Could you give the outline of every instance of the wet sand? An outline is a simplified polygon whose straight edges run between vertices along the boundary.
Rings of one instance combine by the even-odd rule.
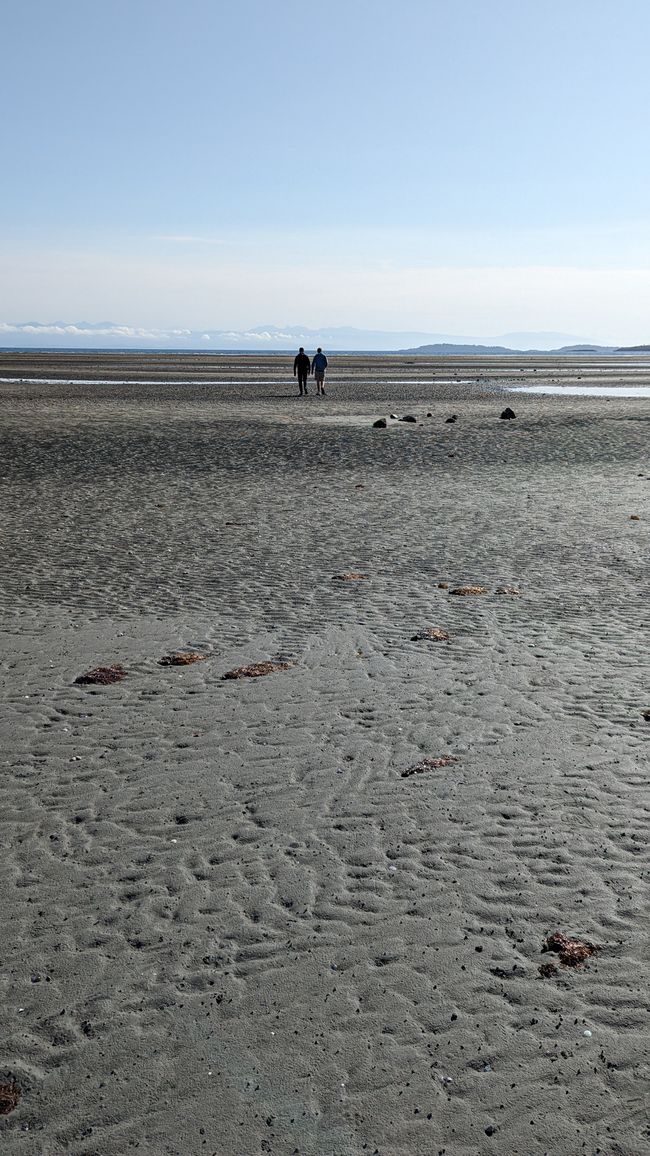
[[[23,1156],[119,1156],[134,1149],[148,1156],[273,1156],[631,1154],[650,1151],[647,1123],[647,845],[650,666],[648,571],[650,400],[503,395],[503,386],[555,380],[597,384],[649,380],[639,361],[495,359],[333,358],[325,398],[299,398],[283,358],[0,354],[0,394],[2,762],[2,1019],[0,1080],[21,1087],[19,1107],[0,1119],[2,1151]],[[576,971],[541,949],[555,930],[595,943],[600,950]],[[74,683],[90,667],[122,663],[127,677],[108,687]],[[266,677],[223,680],[231,668],[262,661],[293,664]],[[185,648],[206,659],[188,667],[160,666],[160,657]],[[372,429],[374,418],[414,413],[418,424]],[[450,641],[412,640],[423,626],[445,630]],[[455,759],[403,778],[422,757]],[[485,586],[485,594],[458,596],[452,588]],[[498,420],[506,403],[516,410],[516,421]],[[365,579],[332,581],[350,571]]]

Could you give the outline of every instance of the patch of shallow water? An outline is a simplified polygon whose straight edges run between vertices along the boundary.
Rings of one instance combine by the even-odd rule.
[[[569,384],[571,385],[541,385],[512,387],[508,392],[521,392],[534,394],[601,397],[634,397],[639,398],[650,397],[650,385],[642,385],[630,387],[602,386],[581,386]]]

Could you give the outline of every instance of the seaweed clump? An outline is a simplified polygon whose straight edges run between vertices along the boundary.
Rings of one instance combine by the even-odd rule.
[[[553,952],[557,954],[560,963],[567,967],[572,967],[578,969],[583,968],[587,960],[599,950],[597,946],[589,942],[570,938],[561,932],[555,932],[547,937],[542,947],[542,952]]]
[[[401,772],[401,777],[405,778],[417,774],[425,773],[430,770],[446,767],[454,764],[459,761],[455,756],[448,755],[437,757],[424,757],[417,763],[406,769]]]
[[[12,1082],[0,1083],[0,1116],[7,1115],[16,1109],[20,1101],[22,1094],[21,1088],[13,1081]]]
[[[277,662],[265,661],[235,668],[228,671],[223,675],[223,679],[239,679],[245,677],[260,677],[289,669],[296,664],[289,662]]]
[[[158,664],[162,666],[186,666],[198,662],[206,660],[207,656],[196,652],[188,652],[182,651],[173,653],[164,656],[159,660]]]
[[[75,684],[88,685],[94,684],[103,685],[108,685],[116,683],[120,681],[126,677],[126,672],[121,665],[117,664],[109,666],[94,668],[82,674],[75,679]]]

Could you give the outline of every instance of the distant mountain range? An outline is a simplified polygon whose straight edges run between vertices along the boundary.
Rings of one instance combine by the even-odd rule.
[[[0,347],[16,349],[109,349],[266,352],[270,351],[287,352],[303,344],[308,350],[320,345],[329,351],[398,352],[435,355],[456,354],[506,354],[516,352],[575,354],[623,352],[637,353],[650,352],[650,347],[642,345],[624,348],[599,344],[573,335],[551,332],[516,332],[504,334],[490,339],[413,331],[384,331],[345,327],[325,327],[318,329],[296,326],[281,327],[269,325],[243,330],[150,329],[127,326],[112,322],[50,322],[30,321],[17,323],[0,322]]]

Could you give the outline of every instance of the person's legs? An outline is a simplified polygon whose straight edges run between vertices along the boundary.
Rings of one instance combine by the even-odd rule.
[[[298,371],[298,378],[300,395],[302,396],[303,392],[307,393],[306,386],[306,382],[307,376],[304,371]]]

